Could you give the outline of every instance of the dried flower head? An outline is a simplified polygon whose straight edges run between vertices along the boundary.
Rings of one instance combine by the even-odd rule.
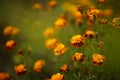
[[[46,29],[45,30],[43,33],[44,37],[52,37],[55,33],[55,29],[50,27]]]
[[[85,59],[85,55],[82,53],[76,52],[72,57],[73,62],[74,61],[78,61],[83,62]]]
[[[44,60],[39,60],[35,62],[34,67],[33,69],[35,70],[33,71],[40,72],[42,68],[45,64]]]
[[[64,44],[60,43],[54,48],[54,54],[57,55],[64,54],[67,50],[68,49]]]
[[[69,70],[69,66],[65,64],[60,67],[60,72],[67,72]]]
[[[10,75],[8,73],[0,72],[0,80],[10,80]]]
[[[72,46],[76,48],[77,47],[81,47],[85,42],[85,38],[80,35],[76,35],[74,36],[70,39],[70,43]]]
[[[9,50],[14,48],[16,46],[16,42],[14,40],[11,40],[7,41],[5,46],[7,50],[8,49]]]
[[[56,47],[59,43],[59,40],[55,38],[51,38],[53,39],[47,39],[46,42],[46,46],[48,49],[52,49]]]
[[[102,65],[104,60],[105,60],[105,56],[97,53],[93,54],[92,58],[92,62],[94,65],[98,65],[98,66]]]
[[[93,38],[95,37],[95,35],[94,31],[88,30],[86,30],[84,35],[85,39],[86,37]]]
[[[24,64],[20,64],[20,65],[14,67],[14,69],[17,75],[24,75],[26,72],[26,66]]]
[[[102,41],[100,41],[97,46],[99,48],[100,48],[104,46],[104,42]]]
[[[62,74],[58,73],[57,74],[53,74],[51,78],[51,80],[64,80],[64,76]]]

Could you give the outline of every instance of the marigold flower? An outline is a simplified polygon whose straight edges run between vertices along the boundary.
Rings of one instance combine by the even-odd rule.
[[[52,37],[55,33],[55,29],[50,27],[46,29],[45,30],[43,33],[44,37]]]
[[[67,50],[68,49],[64,44],[60,43],[54,48],[54,54],[57,55],[64,54]]]
[[[65,64],[60,67],[60,72],[67,72],[69,70],[69,66]]]
[[[98,9],[90,9],[92,10],[87,10],[87,14],[88,16],[93,15],[97,16],[100,12]]]
[[[53,74],[51,78],[51,80],[64,80],[64,76],[62,74],[58,73],[57,74]]]
[[[18,34],[19,33],[19,29],[17,28],[13,28],[12,33],[11,31],[11,35],[13,35],[13,36]]]
[[[0,72],[0,80],[10,80],[10,75],[8,73]]]
[[[70,40],[70,44],[74,47],[81,47],[85,42],[85,38],[80,35],[77,35],[73,36]]]
[[[94,32],[90,30],[86,30],[84,36],[85,37],[94,38],[95,37],[95,33]]]
[[[110,16],[114,13],[113,12],[111,9],[107,9],[103,11],[105,17],[106,16]]]
[[[101,4],[106,3],[106,0],[98,0],[98,4]]]
[[[114,19],[113,17],[112,24],[115,28],[120,28],[120,17],[115,17]]]
[[[24,75],[26,72],[26,66],[24,64],[20,64],[20,65],[14,67],[14,69],[17,75]]]
[[[76,52],[72,57],[73,62],[74,61],[78,61],[83,62],[85,59],[85,55],[82,53]]]
[[[42,68],[45,64],[44,60],[39,60],[35,62],[34,67],[33,69],[35,70],[33,71],[40,72]]]
[[[55,22],[55,27],[60,28],[64,28],[66,25],[66,20],[62,18],[58,18]]]
[[[76,11],[73,13],[72,13],[75,18],[78,19],[83,17],[81,13],[82,12]]]
[[[102,65],[104,60],[105,60],[105,56],[97,53],[93,54],[92,58],[92,62],[94,65],[98,65],[98,66]]]
[[[49,6],[53,8],[57,6],[58,5],[57,1],[53,0],[49,2]]]
[[[97,46],[99,48],[100,48],[104,46],[104,42],[102,41],[100,41]]]
[[[9,50],[14,48],[16,46],[16,42],[14,40],[11,40],[7,41],[5,46],[7,50],[8,49]]]
[[[7,26],[4,30],[3,34],[6,35],[11,35],[9,34],[13,35],[13,36],[18,34],[19,33],[19,29],[12,26]]]
[[[13,29],[13,26],[7,26],[4,30],[3,34],[6,35],[12,34],[11,33]]]
[[[42,5],[39,3],[35,3],[33,6],[34,9],[42,9]]]
[[[49,49],[53,49],[54,48],[59,44],[59,40],[55,38],[51,39],[46,40],[46,47]]]

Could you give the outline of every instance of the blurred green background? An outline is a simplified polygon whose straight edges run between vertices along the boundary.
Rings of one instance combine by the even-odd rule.
[[[57,0],[59,4],[58,5],[58,6],[53,9],[51,9],[47,8],[48,2],[50,0],[0,0],[0,72],[7,72],[16,77],[17,80],[43,80],[46,78],[50,78],[51,75],[60,71],[59,70],[60,65],[64,64],[68,64],[71,60],[65,60],[68,59],[75,52],[81,50],[77,49],[73,50],[69,43],[69,39],[74,35],[80,33],[82,33],[82,28],[80,31],[80,28],[75,25],[68,23],[65,29],[59,31],[57,35],[54,36],[60,40],[60,41],[70,47],[69,48],[69,49],[67,53],[61,57],[61,56],[58,57],[54,56],[52,51],[45,48],[45,44],[44,43],[46,39],[43,36],[43,31],[48,27],[54,27],[54,22],[60,14],[64,11],[61,6],[62,2],[66,2],[75,1],[73,0]],[[107,78],[99,79],[102,80],[120,80],[120,52],[120,31],[119,29],[115,29],[114,27],[109,25],[105,25],[107,27],[100,29],[95,30],[97,31],[101,31],[103,32],[105,36],[104,36],[99,39],[104,41],[105,45],[102,51],[106,58],[105,63],[103,67],[104,72],[100,72],[99,74],[103,74],[105,78],[107,75]],[[103,8],[103,9],[110,8],[113,10],[113,15],[108,19],[111,20],[115,17],[120,17],[120,0],[115,0],[117,1],[111,0],[106,0],[108,1],[100,7]],[[30,68],[28,68],[28,72],[25,76],[19,77],[17,77],[14,71],[13,67],[18,64],[21,64],[19,63],[24,63]],[[3,33],[4,28],[9,25],[11,25],[16,27],[20,29],[20,33],[16,36],[4,36]],[[46,64],[43,68],[42,72],[38,73],[34,72],[32,69],[33,66],[35,61],[39,59],[44,59],[46,63],[44,64]],[[17,42],[17,46],[12,50],[6,50],[5,47],[5,42],[11,39],[13,39]],[[76,74],[74,69],[71,66],[71,70],[66,75],[66,79],[64,80],[74,80],[73,76],[74,72]],[[36,10],[32,8],[33,4],[35,4],[36,3],[41,3],[44,9],[42,10]],[[17,54],[17,50],[21,48],[24,49],[24,56],[19,55]],[[97,4],[96,0],[92,0],[92,1],[98,8],[101,6],[97,5]],[[98,27],[103,25],[95,25]],[[85,23],[84,26],[88,26]],[[93,69],[96,70],[96,69],[97,68]]]

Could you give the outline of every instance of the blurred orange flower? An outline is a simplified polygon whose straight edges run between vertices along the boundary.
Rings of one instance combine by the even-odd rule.
[[[62,74],[58,73],[57,74],[53,74],[51,78],[51,80],[64,80],[64,76]]]
[[[0,80],[10,80],[10,75],[8,73],[0,72]]]
[[[24,64],[20,64],[20,65],[14,67],[14,69],[17,75],[24,75],[26,72],[26,66]]]
[[[65,64],[60,67],[60,72],[67,72],[69,70],[69,66]]]
[[[76,52],[72,57],[73,62],[74,61],[78,61],[83,62],[85,59],[85,55],[82,53]]]
[[[7,50],[8,49],[9,50],[14,48],[16,46],[16,42],[14,40],[11,40],[7,41],[5,46]]]
[[[45,64],[44,60],[39,60],[35,62],[33,70],[37,72],[40,72],[42,68]]]

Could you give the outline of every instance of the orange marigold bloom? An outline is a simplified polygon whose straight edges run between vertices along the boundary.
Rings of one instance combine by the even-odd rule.
[[[120,28],[120,17],[115,17],[114,19],[113,17],[112,24],[115,28]]]
[[[40,72],[42,68],[45,64],[44,60],[39,60],[35,62],[34,67],[33,69],[35,70],[33,71]]]
[[[77,25],[81,25],[83,21],[82,18],[78,18],[80,19],[76,19],[76,23]]]
[[[68,49],[64,44],[60,43],[54,48],[54,54],[57,55],[64,54],[67,50]]]
[[[78,19],[83,17],[80,11],[74,11],[76,12],[72,13],[75,18]]]
[[[16,42],[14,40],[11,40],[7,41],[5,46],[7,50],[8,49],[9,50],[14,48],[16,46]]]
[[[24,64],[20,64],[20,65],[14,67],[14,69],[17,75],[24,75],[26,72],[26,66]]]
[[[3,34],[6,35],[12,34],[11,33],[13,29],[13,27],[11,26],[7,26],[4,30]]]
[[[104,15],[107,16],[111,16],[113,13],[114,12],[110,9],[107,9],[103,11]]]
[[[19,29],[17,28],[13,28],[12,33],[11,31],[11,35],[13,35],[13,36],[18,34],[19,33]]]
[[[87,14],[88,16],[93,15],[97,16],[100,12],[100,10],[96,9],[91,9],[87,11]]]
[[[95,36],[95,35],[94,31],[88,30],[86,30],[84,36],[85,37],[94,38]]]
[[[98,65],[98,66],[102,65],[104,60],[105,60],[105,56],[97,53],[93,54],[92,58],[92,62],[94,65]]]
[[[49,6],[53,8],[54,7],[56,7],[58,3],[56,3],[58,2],[54,0],[49,2]]]
[[[73,36],[70,40],[70,44],[74,47],[81,47],[85,42],[85,38],[80,35],[77,35]]]
[[[10,80],[10,75],[8,73],[0,72],[0,80]]]
[[[106,0],[98,0],[98,4],[101,4],[106,3]]]
[[[13,35],[13,36],[18,34],[19,33],[19,29],[17,28],[12,27],[14,26],[7,26],[4,30],[3,34],[6,35],[11,35],[9,34]]]
[[[57,74],[53,74],[51,78],[51,80],[64,80],[64,76],[62,74],[58,73]]]
[[[73,62],[74,61],[78,61],[83,62],[85,58],[85,55],[82,53],[76,52],[72,57]]]
[[[46,40],[46,47],[49,49],[53,49],[54,48],[59,44],[59,40],[55,38],[51,39]]]
[[[42,9],[42,5],[39,3],[35,3],[33,6],[34,9]]]
[[[52,37],[55,33],[55,29],[50,27],[46,29],[45,30],[43,33],[44,37]]]
[[[64,28],[66,25],[66,20],[62,18],[58,18],[55,22],[55,27],[58,28]]]
[[[60,67],[60,72],[67,72],[69,70],[69,66],[65,64]]]

